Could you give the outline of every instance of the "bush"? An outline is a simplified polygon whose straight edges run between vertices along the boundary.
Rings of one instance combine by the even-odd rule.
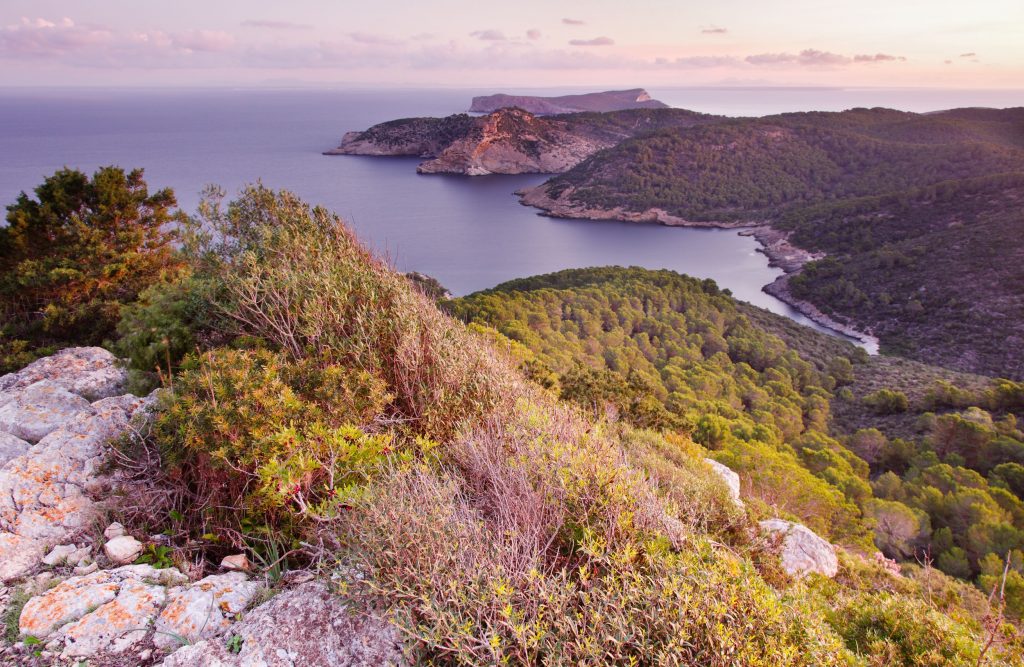
[[[909,402],[907,396],[902,392],[894,390],[885,389],[881,389],[864,397],[864,404],[873,409],[878,414],[883,415],[894,414],[904,412],[909,408]]]
[[[63,169],[46,178],[35,190],[36,200],[21,192],[15,204],[8,207],[7,226],[0,229],[0,320],[0,373],[16,369],[32,358],[72,345],[97,345],[112,337],[125,305],[133,302],[138,294],[165,275],[174,275],[183,264],[173,245],[177,235],[173,223],[184,218],[171,210],[177,203],[169,188],[150,194],[141,169],[127,172],[112,166],[97,170],[91,179],[78,170]]]
[[[976,665],[982,648],[967,628],[923,603],[905,596],[897,596],[887,593],[868,593],[852,597],[830,617],[830,622],[843,637],[849,650],[864,656],[870,656],[869,665]]]
[[[266,526],[275,532],[293,537],[303,521],[332,515],[335,502],[354,486],[366,481],[392,448],[391,436],[366,432],[389,399],[381,380],[323,360],[316,364],[290,362],[284,354],[265,350],[216,349],[187,359],[153,429],[153,438],[174,480],[188,490],[189,507],[184,508],[195,520],[193,534],[209,534],[238,548],[245,543],[247,525]]]

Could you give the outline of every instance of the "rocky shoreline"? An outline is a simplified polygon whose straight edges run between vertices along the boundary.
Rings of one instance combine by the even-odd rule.
[[[877,354],[880,340],[872,334],[836,320],[823,312],[812,303],[795,297],[789,287],[790,278],[799,272],[807,263],[824,257],[824,253],[813,253],[793,245],[789,240],[788,233],[774,228],[766,221],[693,221],[673,215],[662,209],[654,208],[642,212],[628,211],[621,207],[606,209],[591,208],[567,202],[565,197],[554,199],[548,194],[545,184],[517,191],[521,204],[539,209],[544,216],[562,218],[593,220],[612,220],[643,223],[653,223],[671,226],[705,228],[736,229],[741,235],[754,237],[761,245],[757,250],[769,258],[769,266],[781,268],[785,273],[770,284],[763,286],[762,290],[796,309],[815,323],[861,342],[870,353]]]

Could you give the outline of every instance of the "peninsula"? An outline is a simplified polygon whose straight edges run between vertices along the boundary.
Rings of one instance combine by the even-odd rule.
[[[599,92],[549,97],[500,94],[474,97],[469,112],[490,113],[502,108],[517,107],[535,114],[558,114],[589,111],[594,112],[603,112],[633,109],[657,109],[670,108],[667,104],[652,98],[646,90],[639,88],[627,90]]]

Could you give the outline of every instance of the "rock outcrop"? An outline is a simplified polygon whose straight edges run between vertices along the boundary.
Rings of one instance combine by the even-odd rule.
[[[715,117],[679,109],[643,109],[596,114],[572,114],[553,117],[539,117],[521,108],[500,108],[487,116],[475,117],[461,114],[440,118],[410,118],[381,123],[361,132],[347,132],[338,147],[324,153],[328,155],[406,156],[427,158],[418,168],[419,173],[442,173],[468,175],[539,173],[560,173],[568,170],[599,150],[610,147],[632,136],[668,127],[685,127],[721,120]]]
[[[728,467],[710,458],[705,458],[704,461],[711,467],[712,471],[724,481],[729,490],[731,498],[737,504],[742,506],[740,478],[738,474]]]
[[[668,105],[652,98],[646,90],[639,88],[619,91],[609,91],[560,96],[528,96],[501,94],[473,97],[470,112],[489,113],[505,107],[517,107],[535,114],[556,114],[580,112],[605,112],[630,109],[649,109],[668,108]]]
[[[0,582],[12,580],[31,572],[54,545],[65,543],[90,525],[97,513],[93,496],[106,482],[98,473],[109,441],[125,432],[133,415],[146,405],[146,399],[120,394],[126,385],[126,374],[112,354],[99,348],[71,348],[37,361],[18,372],[0,377]]]
[[[838,570],[838,560],[833,546],[803,525],[780,519],[772,519],[759,522],[761,529],[779,542],[782,565],[785,571],[791,576],[800,577],[810,573],[817,573],[829,577],[834,577]]]
[[[408,664],[402,652],[402,638],[396,629],[376,617],[350,609],[340,597],[330,592],[322,582],[310,582],[281,593],[249,613],[229,630],[230,641],[219,639],[201,641],[178,650],[164,661],[163,667],[303,667],[317,665],[329,665],[341,667],[370,667]]]
[[[500,109],[484,117],[455,116],[442,119],[410,119],[382,124],[363,132],[346,134],[340,146],[326,154],[357,155],[402,155],[431,158],[419,165],[418,172],[430,174],[443,173],[469,175],[539,173],[559,173],[567,170],[598,150],[613,145],[616,140],[586,132],[574,124],[563,120],[541,119],[521,109]]]

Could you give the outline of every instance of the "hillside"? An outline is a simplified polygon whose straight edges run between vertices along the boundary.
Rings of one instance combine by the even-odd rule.
[[[862,440],[846,442],[829,434],[829,397],[862,360],[852,345],[812,342],[808,359],[747,317],[750,312],[709,281],[635,269],[590,269],[515,281],[450,305],[468,326],[440,311],[427,295],[364,248],[338,217],[286,193],[252,185],[229,203],[212,190],[175,248],[182,270],[160,275],[121,305],[113,346],[129,369],[101,351],[86,351],[118,385],[96,403],[35,385],[75,374],[82,369],[50,356],[0,380],[0,429],[16,439],[14,457],[0,467],[0,551],[18,554],[18,572],[4,569],[0,600],[6,625],[0,658],[18,666],[86,659],[96,664],[245,665],[293,654],[309,665],[356,661],[400,664],[1021,665],[1021,659],[1018,474],[1010,461],[983,472],[965,444],[986,446],[988,463],[1018,455],[1016,424],[995,409],[1018,409],[1023,391],[1014,384],[992,388],[990,423],[978,408],[936,417],[936,437],[905,458],[905,474],[873,479]],[[83,251],[56,232],[81,229],[78,216],[53,215],[37,221],[55,258]],[[105,419],[136,405],[123,386],[163,384],[141,413],[104,428]],[[1005,604],[985,594],[1000,583],[998,555],[1004,547],[1012,553]],[[58,491],[73,497],[59,526],[40,523]],[[940,569],[910,562],[926,543],[941,552]],[[98,508],[80,499],[100,492],[115,524],[98,523]],[[35,193],[44,200],[64,192],[50,180]],[[89,444],[88,466],[67,457]],[[874,554],[875,546],[906,561],[901,566]],[[16,552],[25,538],[38,541],[31,553]],[[975,400],[950,391],[942,400]],[[111,188],[102,171],[94,187]]]
[[[527,350],[520,355],[524,369],[563,398],[604,414],[612,406],[614,417],[631,424],[684,430],[740,475],[744,495],[765,503],[750,508],[784,506],[798,519],[855,549],[865,533],[890,558],[911,563],[930,558],[949,575],[982,581],[1006,551],[1024,549],[1024,485],[1007,481],[1024,471],[1024,437],[1013,415],[1024,409],[1024,385],[974,377],[900,360],[867,357],[848,344],[788,322],[778,316],[735,302],[712,284],[664,271],[609,268],[566,271],[512,282],[451,302],[452,312],[469,322],[492,327]],[[1015,606],[1024,612],[1024,596]]]
[[[605,112],[641,108],[654,109],[669,108],[665,103],[653,99],[643,88],[618,91],[611,91],[559,96],[530,96],[499,94],[474,97],[469,112],[490,113],[502,108],[517,107],[534,114],[542,115],[559,114],[587,111],[592,112]]]
[[[382,123],[364,131],[347,133],[338,147],[325,153],[331,155],[411,156],[430,158],[418,166],[419,173],[451,173],[469,175],[533,173],[558,173],[567,170],[598,150],[612,146],[625,138],[666,127],[679,127],[717,121],[715,117],[682,110],[660,109],[644,109],[601,114],[587,113],[540,117],[518,108],[503,108],[486,116],[472,117],[464,114],[440,118],[410,118]]]
[[[560,217],[648,221],[682,225],[771,226],[797,252],[783,252],[769,243],[765,252],[790,273],[817,254],[829,255],[766,290],[812,314],[809,304],[837,322],[880,337],[883,350],[965,371],[1017,378],[1024,377],[1024,349],[1017,330],[1022,316],[1020,202],[1024,169],[1024,109],[989,110],[965,109],[922,115],[882,109],[859,109],[841,113],[800,113],[660,131],[626,140],[524,194],[523,202]]]

